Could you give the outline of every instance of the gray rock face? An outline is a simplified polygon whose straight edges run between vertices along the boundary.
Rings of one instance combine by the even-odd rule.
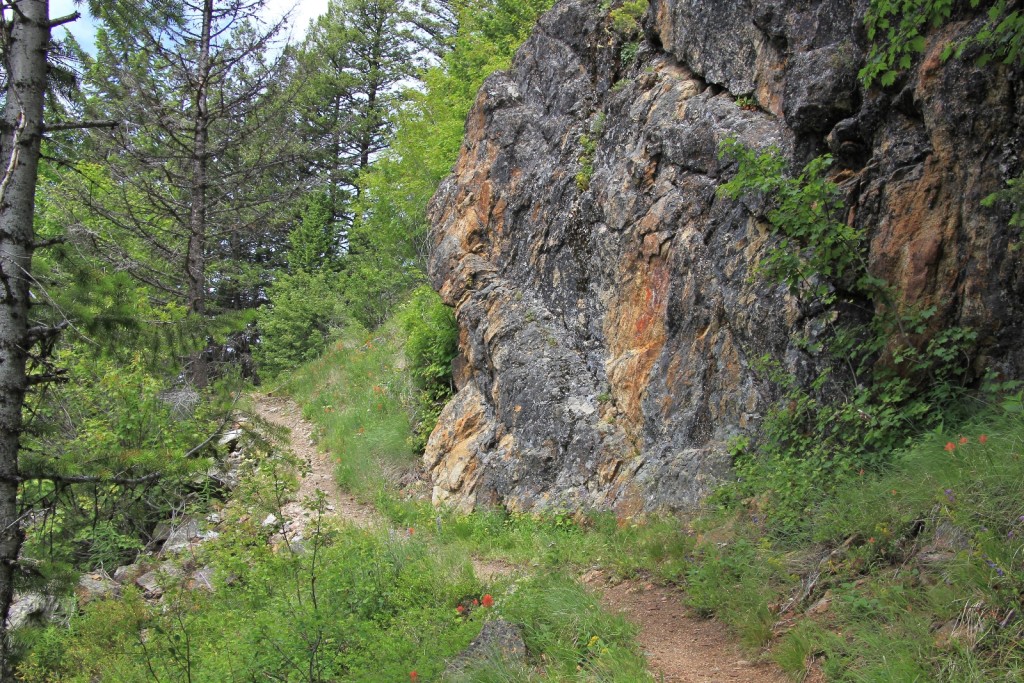
[[[480,633],[463,652],[454,659],[445,670],[445,678],[463,672],[470,672],[493,661],[518,662],[525,661],[526,649],[521,627],[501,619],[486,622]]]
[[[899,89],[864,91],[855,79],[866,49],[860,21],[865,1],[652,0],[635,64],[621,62],[622,42],[593,3],[565,0],[544,16],[508,71],[488,78],[470,115],[460,160],[432,202],[430,277],[460,323],[459,394],[446,409],[424,455],[437,502],[464,508],[482,505],[616,508],[622,512],[693,506],[729,471],[724,444],[731,435],[756,432],[761,416],[778,395],[752,368],[752,360],[768,353],[804,382],[815,376],[821,361],[795,341],[820,335],[829,311],[804,310],[785,292],[751,276],[770,239],[756,202],[720,199],[715,192],[732,172],[716,155],[721,141],[733,137],[754,148],[777,147],[798,167],[817,154],[832,151],[852,222],[871,234],[870,269],[893,284],[906,304],[937,307],[932,326],[969,325],[980,332],[979,362],[1016,377],[1023,367],[1024,269],[1005,210],[982,210],[979,201],[1021,170],[1024,93],[1005,70],[939,61],[941,47],[962,25],[932,37],[928,51]],[[587,159],[583,136],[597,140],[593,159]],[[577,181],[577,174],[590,163],[589,183]]]
[[[120,596],[121,588],[118,583],[104,572],[91,572],[80,576],[75,592],[79,604],[83,605],[96,600],[101,600]]]
[[[60,600],[54,596],[35,593],[28,593],[16,596],[9,610],[6,627],[10,631],[14,631],[24,626],[31,625],[45,625],[53,621],[60,610]]]
[[[193,518],[185,516],[175,521],[167,531],[161,551],[164,555],[177,553],[190,548],[200,539],[199,522]],[[161,533],[154,536],[164,535]]]

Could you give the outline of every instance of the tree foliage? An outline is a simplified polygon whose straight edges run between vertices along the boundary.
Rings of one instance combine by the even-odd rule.
[[[76,238],[117,267],[131,273],[166,301],[178,301],[191,312],[203,313],[211,296],[221,309],[251,306],[263,281],[246,282],[244,269],[231,262],[259,263],[268,228],[292,188],[277,170],[288,159],[284,112],[278,88],[282,62],[267,55],[282,25],[257,29],[254,24],[264,0],[187,0],[165,25],[130,32],[101,29],[97,38],[97,55],[86,74],[92,93],[85,110],[91,118],[124,122],[91,140],[89,166],[80,164],[66,184],[74,193],[64,204],[78,227]]]
[[[388,146],[394,127],[392,117],[403,97],[404,86],[415,74],[413,27],[407,20],[408,12],[400,0],[331,0],[325,13],[313,22],[306,37],[293,51],[294,69],[291,86],[297,120],[297,131],[303,142],[301,157],[304,173],[327,193],[335,220],[346,220],[347,199],[357,191],[356,177]]]
[[[872,0],[865,16],[865,25],[871,45],[866,63],[858,75],[866,87],[878,82],[883,86],[891,86],[901,73],[910,68],[915,56],[926,50],[928,33],[944,25],[961,13],[965,4],[972,10],[985,9],[985,17],[978,29],[964,39],[947,45],[943,52],[943,58],[960,57],[972,52],[980,66],[995,60],[1020,66],[1024,61],[1024,14],[1013,0],[967,0],[966,4],[951,0]]]

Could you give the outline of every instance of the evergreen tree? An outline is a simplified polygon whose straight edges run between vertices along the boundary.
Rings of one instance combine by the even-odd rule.
[[[303,271],[311,273],[322,269],[331,270],[335,269],[338,250],[337,238],[329,197],[326,191],[316,191],[307,198],[300,222],[289,235],[290,249],[288,255],[289,268],[292,273]]]
[[[281,171],[289,156],[288,127],[278,87],[282,59],[267,60],[268,51],[283,25],[255,28],[264,0],[183,0],[173,20],[155,30],[125,32],[99,31],[97,58],[87,76],[95,91],[86,108],[92,117],[125,122],[100,138],[93,151],[94,166],[79,167],[78,206],[68,205],[84,239],[101,254],[148,285],[165,300],[178,301],[193,313],[206,314],[211,296],[223,307],[252,306],[262,282],[237,283],[247,270],[245,263],[273,261],[274,251],[264,244],[282,241],[282,236],[266,239],[274,215],[290,198],[295,186]]]
[[[299,136],[305,146],[302,156],[303,169],[312,181],[326,190],[334,218],[347,224],[347,200],[357,192],[357,177],[387,146],[393,131],[392,116],[401,102],[401,86],[410,81],[415,73],[413,27],[407,20],[409,15],[399,0],[330,0],[326,13],[314,21],[305,39],[294,51],[295,67],[292,84]]]

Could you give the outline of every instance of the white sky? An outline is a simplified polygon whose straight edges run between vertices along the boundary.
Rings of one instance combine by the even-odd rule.
[[[328,0],[266,0],[266,15],[269,20],[275,20],[294,7],[291,18],[291,38],[296,41],[304,36],[310,20],[317,17],[326,11]],[[65,27],[72,32],[83,48],[90,52],[95,51],[94,41],[95,25],[85,6],[76,6],[74,0],[50,0],[50,17],[64,16],[78,10],[84,17]],[[58,36],[62,29],[56,29]]]

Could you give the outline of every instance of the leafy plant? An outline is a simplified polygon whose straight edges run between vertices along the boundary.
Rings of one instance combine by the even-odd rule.
[[[736,102],[737,106],[745,110],[756,110],[759,108],[756,98],[750,95],[744,95],[737,97]]]
[[[589,187],[594,171],[594,161],[598,142],[604,130],[607,116],[601,111],[592,120],[589,127],[589,133],[580,134],[579,141],[582,150],[579,158],[580,168],[575,178],[578,189],[585,192]]]
[[[452,378],[452,362],[457,353],[458,329],[453,310],[444,304],[438,295],[429,287],[421,287],[414,292],[411,298],[398,315],[399,322],[406,334],[405,352],[410,364],[410,368],[419,390],[415,432],[417,449],[422,450],[436,423],[441,410],[454,393]]]
[[[876,284],[866,272],[864,233],[841,220],[842,201],[837,186],[826,177],[833,160],[828,154],[812,160],[796,178],[787,177],[786,163],[778,149],[770,148],[760,153],[733,139],[727,139],[721,144],[719,156],[737,161],[737,172],[718,192],[734,200],[746,194],[756,194],[769,200],[766,218],[780,238],[757,264],[756,273],[766,279],[784,284],[794,295],[828,304],[836,301],[835,283],[847,283],[846,287],[871,288]]]
[[[633,34],[638,30],[640,21],[649,4],[647,0],[626,0],[618,7],[610,11],[609,16],[612,31],[622,36],[628,36]]]
[[[1011,206],[1013,210],[1009,222],[1010,227],[1024,228],[1024,174],[1017,177],[1010,179],[1004,189],[991,194],[984,198],[981,203],[984,207],[989,208],[1001,203],[1005,203]]]
[[[623,65],[628,66],[632,64],[636,59],[639,48],[639,43],[636,41],[631,41],[624,43],[621,49],[620,54],[621,61]]]
[[[826,156],[811,161],[796,178],[787,176],[783,159],[776,149],[757,153],[729,139],[722,146],[721,154],[738,162],[736,175],[719,190],[731,199],[753,193],[766,203],[765,214],[777,238],[754,268],[755,275],[786,286],[799,299],[828,307],[866,300],[874,313],[868,322],[828,321],[828,335],[815,342],[814,349],[832,364],[806,386],[777,361],[765,355],[759,361],[759,372],[782,391],[781,399],[765,416],[759,441],[733,444],[733,452],[738,481],[718,491],[718,501],[735,503],[739,498],[762,497],[780,535],[799,528],[799,519],[837,485],[864,471],[879,471],[886,466],[893,450],[905,444],[909,437],[934,426],[946,410],[962,397],[976,335],[973,331],[955,327],[928,334],[928,323],[935,309],[915,310],[899,306],[889,286],[868,273],[863,232],[840,220],[842,205],[837,187],[825,175],[832,160]]]
[[[900,73],[912,65],[914,56],[926,50],[928,31],[946,24],[953,16],[957,4],[951,0],[872,0],[865,16],[865,25],[871,45],[865,65],[858,75],[867,88],[877,81],[883,86],[891,86]],[[976,48],[980,51],[976,61],[982,66],[996,59],[1009,63],[1020,64],[1024,55],[1024,14],[1007,0],[986,0],[987,19],[978,31],[961,41],[948,44],[942,52],[943,59],[954,57],[959,58],[968,50]],[[975,9],[982,5],[982,0],[969,0],[969,7]]]

